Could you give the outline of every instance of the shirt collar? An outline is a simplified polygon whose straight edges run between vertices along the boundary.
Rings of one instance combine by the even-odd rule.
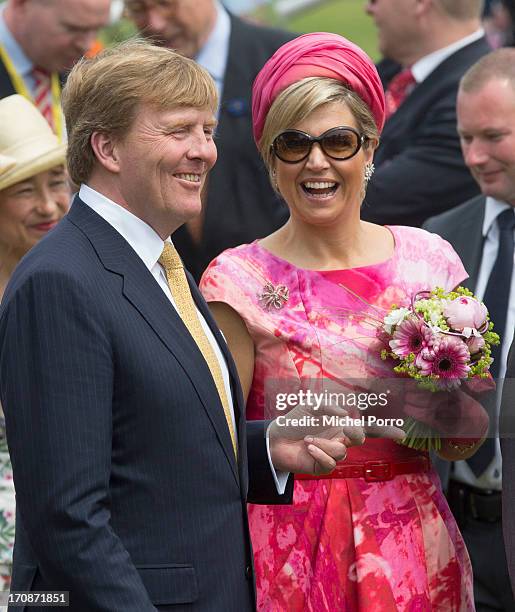
[[[163,250],[164,242],[160,237],[149,225],[129,211],[87,185],[83,184],[80,188],[79,197],[114,228],[129,244],[150,271],[156,264]]]
[[[33,68],[33,63],[26,55],[21,47],[12,34],[4,20],[3,12],[5,9],[5,5],[0,6],[0,41],[11,60],[16,71],[21,77],[25,77],[29,75]]]
[[[208,71],[217,84],[220,93],[223,82],[227,64],[231,26],[229,14],[221,4],[216,2],[217,14],[217,18],[213,29],[208,39],[196,57],[196,61]]]
[[[423,81],[446,59],[462,48],[480,39],[484,36],[484,30],[481,28],[474,33],[428,55],[415,62],[411,68],[414,77],[418,84]]]
[[[499,214],[506,209],[513,208],[505,202],[497,200],[491,197],[486,198],[485,212],[482,231],[484,237],[486,237]]]

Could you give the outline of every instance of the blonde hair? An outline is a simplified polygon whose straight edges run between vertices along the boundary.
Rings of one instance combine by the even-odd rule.
[[[508,79],[512,86],[515,87],[515,48],[503,48],[492,52],[484,56],[470,68],[463,76],[460,82],[460,90],[468,93],[480,90],[488,82],[494,79]]]
[[[276,137],[282,132],[293,127],[318,108],[328,103],[337,102],[347,105],[357,123],[358,131],[370,140],[366,141],[365,148],[372,141],[379,141],[379,133],[374,118],[370,110],[363,100],[343,83],[334,79],[323,77],[308,77],[293,84],[279,94],[271,106],[266,118],[261,139],[259,143],[259,149],[266,166],[271,176],[273,170],[274,156],[272,149],[272,144]]]
[[[89,180],[96,158],[90,144],[91,135],[95,132],[105,132],[123,138],[130,129],[140,105],[147,104],[160,109],[187,107],[202,108],[206,107],[216,112],[218,98],[215,84],[207,71],[192,60],[184,57],[166,48],[155,46],[143,40],[130,40],[103,51],[91,59],[82,58],[70,72],[62,94],[62,102],[68,136],[68,168],[72,179],[77,185]]]

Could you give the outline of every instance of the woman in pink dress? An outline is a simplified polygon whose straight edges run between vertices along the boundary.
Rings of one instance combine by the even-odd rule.
[[[200,284],[235,358],[247,400],[247,418],[264,418],[272,392],[304,388],[314,382],[346,384],[351,379],[375,381],[392,377],[391,365],[381,359],[373,318],[393,304],[406,305],[415,292],[440,286],[450,290],[467,277],[460,260],[447,242],[422,230],[408,227],[383,227],[360,221],[360,209],[373,168],[372,159],[384,121],[384,95],[373,63],[359,48],[336,34],[306,34],[280,48],[257,77],[252,95],[255,137],[274,186],[289,206],[291,219],[275,233],[259,241],[228,250],[212,262]],[[391,440],[368,438],[363,446],[350,448],[346,459],[328,478],[296,478],[293,506],[249,506],[249,516],[255,559],[259,610],[264,612],[357,611],[453,612],[474,610],[469,557],[426,453],[410,449]],[[444,443],[443,453],[449,458],[469,456],[476,448]],[[474,401],[471,410],[482,411]]]

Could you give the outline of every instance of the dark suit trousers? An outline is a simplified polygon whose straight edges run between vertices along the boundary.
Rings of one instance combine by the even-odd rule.
[[[461,530],[464,539],[471,558],[474,576],[474,595],[477,612],[515,612],[515,602],[513,597],[508,573],[501,521],[489,523],[469,518],[467,524]]]

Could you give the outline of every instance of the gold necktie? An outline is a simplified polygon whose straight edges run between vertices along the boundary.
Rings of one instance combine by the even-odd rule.
[[[209,368],[219,394],[228,426],[235,454],[237,458],[237,443],[229,403],[225,389],[221,368],[212,346],[200,322],[181,260],[174,246],[166,241],[159,262],[164,268],[170,290],[181,318],[200,350]]]

